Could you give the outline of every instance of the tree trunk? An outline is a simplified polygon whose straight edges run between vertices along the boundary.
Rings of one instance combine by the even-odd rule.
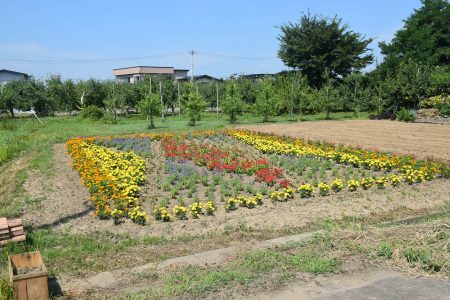
[[[153,115],[150,115],[150,129],[151,129],[155,128],[153,119]]]
[[[14,118],[15,117],[14,113],[14,109],[12,108],[10,108],[10,113],[12,118]]]
[[[330,112],[328,109],[326,112],[326,120],[329,120],[330,118]]]

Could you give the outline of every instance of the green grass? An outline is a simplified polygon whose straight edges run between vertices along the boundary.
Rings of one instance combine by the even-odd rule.
[[[104,119],[97,121],[84,120],[78,117],[51,117],[41,119],[45,123],[42,125],[33,118],[0,119],[0,165],[5,163],[25,152],[34,150],[38,152],[47,151],[50,144],[64,142],[70,138],[78,136],[108,135],[119,134],[164,131],[200,130],[209,129],[219,129],[229,126],[226,115],[221,114],[217,117],[215,113],[203,113],[201,119],[196,126],[187,126],[188,121],[185,117],[173,116],[166,117],[165,121],[158,117],[155,122],[157,128],[153,130],[147,130],[147,121],[138,115],[126,118],[119,118],[118,124],[112,125],[110,121]],[[249,114],[240,117],[235,125],[256,124],[260,123],[260,118]],[[351,119],[355,118],[352,113],[335,113],[331,115],[331,119],[336,120]],[[316,121],[325,119],[325,114],[301,116],[300,120]],[[292,121],[289,116],[276,116],[271,119],[271,122],[297,122],[297,116]],[[358,118],[367,118],[367,114],[361,114]]]
[[[18,216],[22,207],[24,204],[26,198],[25,191],[23,187],[27,177],[27,170],[23,169],[17,172],[12,183],[14,186],[11,193],[6,193],[0,196],[0,216],[10,218]]]
[[[144,289],[140,291],[126,295],[124,299],[159,299],[165,297],[196,297],[205,296],[205,294],[233,288],[237,286],[244,287],[251,284],[259,284],[263,285],[265,281],[270,281],[274,275],[280,283],[288,281],[298,272],[306,272],[315,274],[332,272],[339,264],[335,258],[326,255],[331,246],[330,239],[327,235],[317,235],[310,240],[302,243],[292,244],[273,250],[260,250],[244,252],[236,259],[225,265],[212,268],[204,268],[193,266],[182,268],[163,275],[144,273],[142,277],[155,281],[151,288]]]
[[[103,257],[111,253],[120,252],[138,244],[139,240],[128,238],[118,238],[112,235],[102,234],[96,234],[84,235],[65,233],[57,233],[50,230],[37,230],[27,233],[27,241],[21,244],[14,243],[10,243],[5,247],[0,250],[0,265],[6,268],[8,255],[26,252],[36,251],[40,251],[46,264],[53,274],[61,272],[68,274],[74,274],[85,271],[101,271],[108,267],[106,264],[115,263],[104,261]]]

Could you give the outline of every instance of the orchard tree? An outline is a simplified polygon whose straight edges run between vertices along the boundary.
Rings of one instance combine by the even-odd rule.
[[[1,87],[0,106],[1,109],[6,110],[10,112],[12,118],[15,118],[14,109],[23,110],[30,110],[32,106],[32,100],[26,97],[26,93],[28,82],[24,80],[18,81],[11,81]]]
[[[46,97],[55,104],[57,109],[63,111],[68,111],[70,112],[77,109],[78,97],[75,85],[73,81],[71,80],[62,81],[60,75],[51,75],[46,81]]]
[[[338,90],[334,86],[335,81],[329,77],[329,76],[325,70],[325,74],[322,76],[325,78],[325,82],[320,90],[316,94],[316,105],[318,110],[326,112],[326,120],[330,119],[330,112],[339,109],[341,106],[341,97]]]
[[[234,80],[229,80],[226,84],[225,98],[222,103],[222,108],[225,113],[229,116],[229,122],[234,124],[237,120],[237,116],[242,114],[244,110],[244,105],[240,91],[237,84]]]
[[[256,97],[258,90],[258,86],[252,81],[246,78],[242,77],[241,77],[236,80],[236,84],[238,85],[238,88],[242,97],[243,102],[248,105],[253,105],[256,101]]]
[[[36,80],[28,80],[26,86],[25,93],[23,96],[31,103],[34,110],[37,115],[42,117],[52,115],[54,112],[57,104],[53,99],[46,97],[46,92],[44,82]]]
[[[154,121],[154,117],[156,117],[160,115],[163,108],[161,104],[160,99],[161,95],[158,93],[152,93],[148,92],[148,93],[139,103],[139,108],[144,115],[150,120],[150,122],[147,129],[151,129],[155,128]]]
[[[299,23],[288,23],[280,27],[281,33],[278,38],[280,42],[280,47],[278,52],[278,56],[287,66],[300,71],[308,78],[310,84],[315,87],[320,88],[325,82],[325,78],[322,76],[327,69],[330,77],[334,79],[344,77],[353,71],[362,69],[373,61],[373,55],[368,53],[369,50],[368,45],[372,42],[372,38],[366,38],[359,33],[354,32],[350,30],[348,25],[342,24],[342,20],[336,17],[331,19],[308,14],[301,16]]]
[[[93,79],[88,79],[90,80],[78,82],[77,87],[78,93],[80,96],[80,109],[83,107],[93,105],[104,108],[105,104],[104,100],[108,97],[108,94],[111,90],[107,82],[103,82],[99,80]]]
[[[263,122],[269,122],[269,117],[275,115],[278,111],[278,107],[279,105],[278,100],[274,92],[273,84],[273,80],[269,77],[265,77],[259,85],[259,89],[256,97],[255,108],[258,115],[263,117]]]
[[[402,62],[399,67],[397,72],[389,74],[385,81],[382,84],[382,96],[386,101],[388,108],[396,114],[400,108],[416,108],[418,105],[421,99],[431,96],[431,67],[412,61],[407,62]]]
[[[276,98],[277,97],[278,101],[283,109],[289,113],[289,116],[292,116],[295,106],[294,95],[293,76],[283,75],[277,75],[274,82],[274,89]]]
[[[292,84],[292,89],[294,105],[294,110],[299,113],[303,113],[311,111],[311,104],[313,100],[313,92],[310,86],[309,86],[307,78],[300,73],[296,72],[291,76]]]
[[[189,83],[186,87],[187,92],[182,96],[182,100],[184,105],[184,109],[187,113],[189,122],[188,125],[191,126],[195,126],[196,121],[200,119],[201,112],[204,111],[208,104],[204,100],[196,91],[195,87],[193,83]]]
[[[127,93],[128,84],[119,82],[111,81],[104,84],[107,85],[108,94],[104,103],[109,110],[113,116],[113,124],[117,124],[117,118],[118,110],[125,108],[125,101]]]

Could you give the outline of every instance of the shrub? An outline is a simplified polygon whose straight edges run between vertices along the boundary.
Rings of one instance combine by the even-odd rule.
[[[419,108],[437,108],[443,105],[450,105],[450,96],[438,95],[440,96],[436,96],[428,98],[421,100],[419,104]]]
[[[80,113],[81,118],[85,119],[89,119],[96,120],[103,118],[104,114],[104,113],[101,109],[94,105],[84,107]]]
[[[443,116],[446,117],[450,117],[450,104],[442,104],[438,106],[439,113]]]
[[[396,117],[398,121],[411,122],[415,120],[416,118],[415,114],[413,113],[409,110],[405,108],[403,108],[397,113]]]

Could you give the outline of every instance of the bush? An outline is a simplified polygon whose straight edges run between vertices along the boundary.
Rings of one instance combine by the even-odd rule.
[[[445,96],[444,95],[440,95],[438,96],[430,97],[422,100],[420,101],[419,106],[421,108],[438,108],[443,105],[450,105],[450,97],[449,95]]]
[[[445,117],[450,117],[450,104],[441,104],[443,105],[439,105],[438,108],[440,114]]]
[[[84,107],[80,113],[81,118],[85,119],[89,119],[96,120],[103,118],[104,114],[104,113],[101,109],[94,105]]]
[[[405,108],[403,108],[398,112],[397,113],[396,117],[398,121],[411,122],[415,120],[416,118],[415,114],[413,113],[409,110]]]

